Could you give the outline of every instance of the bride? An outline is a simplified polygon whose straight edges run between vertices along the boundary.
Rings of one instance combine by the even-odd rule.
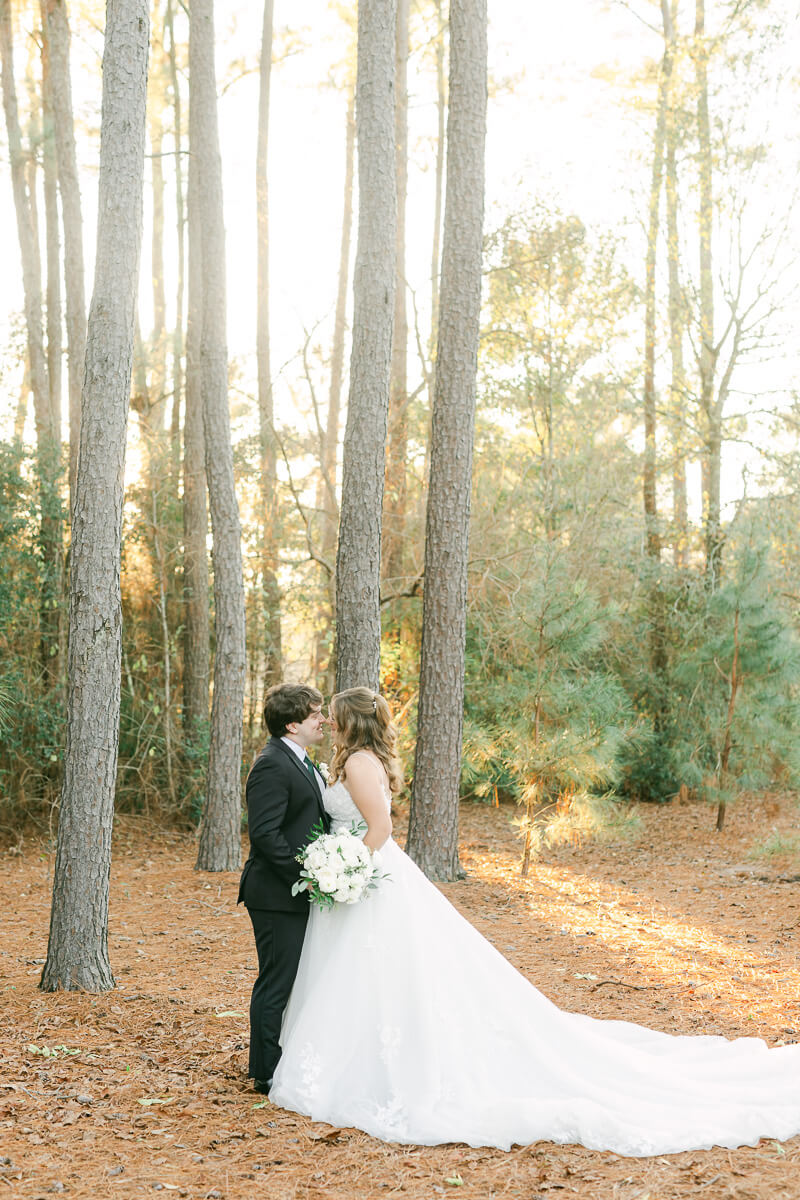
[[[450,904],[391,838],[391,797],[401,786],[390,711],[384,699],[366,688],[352,688],[333,697],[330,708],[334,754],[324,800],[334,831],[358,825],[368,848],[379,851],[387,877],[359,903],[312,910],[298,972],[281,1030],[282,1054],[270,1093],[272,1103],[334,1125],[359,1128],[384,1141],[420,1144],[456,1142],[502,1148],[544,1140],[638,1156],[756,1143],[763,1137],[786,1139],[800,1132],[800,1044],[770,1050],[760,1039],[672,1036],[622,1021],[606,1021],[561,1011],[525,979]]]

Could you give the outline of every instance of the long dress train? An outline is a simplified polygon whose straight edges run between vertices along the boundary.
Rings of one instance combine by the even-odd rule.
[[[269,1097],[275,1104],[338,1126],[355,1126],[384,1141],[419,1144],[459,1143],[502,1148],[544,1140],[640,1156],[722,1146],[754,1145],[762,1137],[786,1139],[800,1132],[800,1044],[770,1049],[759,1039],[669,1035],[626,1022],[601,1020],[559,1010],[502,957],[451,905],[391,839],[381,852],[389,876],[359,904],[312,911],[299,969],[282,1027],[282,1054]],[[333,829],[349,828],[360,816],[342,781],[324,793]]]

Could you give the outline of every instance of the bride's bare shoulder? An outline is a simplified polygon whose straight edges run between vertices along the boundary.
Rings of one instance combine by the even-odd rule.
[[[380,761],[372,751],[366,748],[360,748],[351,752],[348,756],[344,768],[346,774],[352,767],[359,771],[372,766],[382,767]]]
[[[381,777],[385,774],[383,765],[378,757],[370,750],[366,748],[361,748],[352,752],[348,757],[344,767],[343,777],[348,780],[356,782],[363,780],[374,779],[377,771]]]

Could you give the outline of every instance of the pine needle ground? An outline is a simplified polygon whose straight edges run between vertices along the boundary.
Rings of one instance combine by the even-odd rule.
[[[39,993],[37,983],[46,949],[53,856],[48,846],[28,843],[2,853],[0,975],[4,1019],[0,1033],[0,1197],[130,1197],[160,1192],[211,1200],[348,1200],[392,1196],[430,1200],[452,1193],[464,1198],[513,1197],[530,1200],[573,1195],[600,1200],[666,1200],[694,1196],[715,1200],[800,1200],[800,1139],[732,1151],[718,1150],[639,1160],[544,1142],[503,1152],[459,1146],[420,1148],[384,1145],[353,1129],[334,1129],[276,1109],[251,1091],[245,1076],[248,1000],[255,964],[249,921],[236,904],[236,876],[195,874],[193,840],[123,817],[116,827],[109,943],[118,989],[105,995]],[[511,809],[465,805],[462,811],[462,860],[469,876],[442,889],[452,902],[537,986],[562,1007],[600,1017],[631,1019],[669,1032],[762,1036],[771,1044],[800,1038],[800,975],[798,919],[800,862],[793,837],[797,811],[788,799],[761,796],[731,811],[728,828],[715,836],[711,809],[690,803],[640,808],[640,827],[631,840],[550,848],[524,881],[519,876],[520,846]]]

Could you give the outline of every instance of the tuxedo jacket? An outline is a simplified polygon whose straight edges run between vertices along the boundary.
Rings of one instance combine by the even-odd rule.
[[[241,876],[238,900],[251,909],[304,912],[308,905],[307,892],[292,897],[292,885],[300,878],[301,865],[295,857],[309,839],[313,827],[321,820],[326,831],[329,824],[318,785],[296,754],[278,738],[272,737],[256,758],[247,779],[246,790],[250,852]]]

